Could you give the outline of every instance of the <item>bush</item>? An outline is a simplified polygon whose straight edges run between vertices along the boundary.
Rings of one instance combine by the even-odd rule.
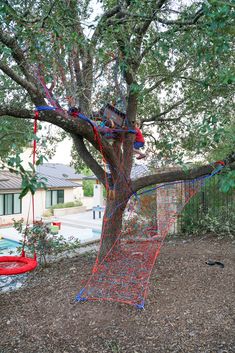
[[[202,235],[207,233],[211,233],[220,236],[228,235],[231,237],[235,237],[235,212],[234,207],[222,207],[218,208],[216,213],[214,209],[208,209],[206,213],[201,212],[201,217],[197,219],[189,218],[184,221],[183,233],[199,235]]]
[[[26,251],[33,255],[36,251],[38,262],[42,265],[47,265],[48,255],[56,256],[60,254],[65,251],[72,251],[79,248],[81,246],[79,240],[70,239],[70,242],[66,241],[64,237],[52,234],[51,225],[43,222],[39,221],[34,222],[33,226],[23,226],[23,218],[19,221],[14,221],[14,228],[21,234],[23,239],[23,244],[25,241]]]
[[[88,197],[92,197],[93,195],[93,191],[94,183],[96,183],[92,180],[83,180],[83,184],[84,196]]]
[[[53,210],[51,209],[46,210],[43,214],[43,217],[51,217],[53,214]]]
[[[66,208],[75,207],[82,206],[82,202],[78,200],[78,201],[71,202],[61,203],[54,205],[50,208],[52,209],[50,210],[62,208]]]
[[[181,232],[187,234],[199,234],[212,233],[216,235],[227,235],[231,236],[235,235],[235,208],[234,204],[235,196],[234,191],[230,190],[226,193],[219,191],[220,175],[206,180],[199,191],[190,201],[185,207],[180,217],[179,223],[181,224]]]

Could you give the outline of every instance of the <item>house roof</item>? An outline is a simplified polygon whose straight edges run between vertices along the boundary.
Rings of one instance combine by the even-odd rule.
[[[8,171],[0,171],[0,190],[17,190],[21,189],[21,177]]]
[[[84,175],[75,173],[73,168],[62,164],[57,164],[47,163],[42,165],[37,168],[37,174],[42,177],[44,177],[48,180],[44,182],[48,188],[57,188],[55,187],[63,188],[67,188],[82,187],[82,185],[74,182],[69,179],[98,179],[94,176],[85,177]],[[8,171],[0,171],[0,191],[9,190],[21,190],[21,177]],[[148,174],[149,172],[148,168],[143,164],[139,165],[134,165],[131,172],[131,179],[134,180],[138,178]],[[66,177],[63,175],[66,174]]]
[[[9,190],[20,190],[21,188],[21,177],[8,171],[0,171],[0,191]],[[44,182],[48,188],[57,188],[55,187],[63,188],[67,188],[82,187],[82,185],[71,181],[70,180],[66,180],[58,177],[46,176],[38,173],[39,177],[44,177],[48,180]]]
[[[97,180],[97,177],[94,175],[90,175],[92,176],[84,176],[84,178],[82,179],[87,180]]]
[[[140,165],[136,164],[134,165],[133,166],[131,172],[131,179],[134,180],[149,174],[149,170],[147,166],[143,164]],[[86,176],[82,179],[89,180],[97,180],[97,177],[94,175],[90,175],[92,176]]]
[[[48,180],[45,181],[46,186],[50,188],[60,187],[65,188],[78,187],[82,187],[82,184],[80,184],[73,182],[69,180],[63,179],[62,178],[45,175],[38,173],[39,176],[44,177]]]
[[[149,170],[147,166],[143,164],[137,165],[139,164],[135,164],[132,168],[130,177],[131,177],[132,180],[134,180],[144,176],[148,174],[149,174]]]
[[[83,179],[84,175],[76,173],[73,167],[59,163],[46,163],[42,164],[37,167],[37,172],[41,175],[45,176],[46,177],[54,177],[63,179],[68,180],[75,179],[79,179],[79,180]]]

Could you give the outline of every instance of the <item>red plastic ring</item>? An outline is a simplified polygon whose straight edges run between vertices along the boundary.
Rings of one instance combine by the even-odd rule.
[[[30,271],[34,270],[37,266],[38,264],[36,260],[32,258],[30,258],[19,256],[0,256],[0,275],[15,275],[24,273]],[[11,263],[13,265],[14,262],[17,266],[11,267]],[[5,267],[2,263],[6,263]],[[9,266],[8,268],[7,264],[8,262]]]

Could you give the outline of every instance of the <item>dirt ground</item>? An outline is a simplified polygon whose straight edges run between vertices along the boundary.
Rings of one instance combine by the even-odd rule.
[[[139,310],[131,306],[108,302],[90,302],[80,303],[74,302],[75,296],[83,286],[91,271],[94,256],[88,255],[81,255],[71,259],[66,259],[52,265],[48,268],[31,274],[27,286],[16,291],[0,294],[0,353],[75,353],[79,352],[120,353],[171,353],[235,353],[234,280],[235,276],[234,255],[234,242],[230,239],[217,239],[210,236],[201,238],[186,240],[169,240],[162,249],[156,263],[151,277],[149,293],[144,310]],[[216,265],[210,266],[205,263],[208,259],[224,262],[224,269]]]

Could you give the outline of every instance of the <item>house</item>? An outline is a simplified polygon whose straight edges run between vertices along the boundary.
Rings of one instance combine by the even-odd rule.
[[[100,206],[104,206],[105,204],[104,198],[103,195],[103,187],[100,183],[95,175],[90,175],[92,176],[84,176],[83,180],[92,180],[96,183],[94,183],[93,195],[92,206],[95,207]],[[149,174],[149,170],[148,167],[143,164],[134,164],[131,171],[131,176],[130,176],[132,180],[135,180],[139,178]]]
[[[37,173],[43,177],[47,178],[47,179],[51,177],[53,178],[57,178],[72,182],[76,184],[78,184],[78,186],[73,188],[73,192],[74,196],[75,199],[80,200],[83,198],[83,190],[82,185],[85,175],[76,173],[73,167],[59,163],[45,163],[43,164],[38,166],[37,169]]]
[[[42,188],[37,190],[34,196],[34,219],[41,218],[46,211],[52,206],[59,203],[63,203],[83,199],[83,190],[82,183],[84,179],[98,180],[95,176],[85,177],[84,175],[75,173],[74,168],[58,163],[46,163],[37,167],[37,172],[39,176],[46,178],[46,190]],[[21,177],[11,173],[8,171],[0,171],[0,225],[8,225],[13,223],[12,219],[18,220],[22,218],[27,222],[31,223],[33,219],[32,202],[31,194],[28,193],[22,200],[19,197],[21,190]],[[97,183],[94,186],[94,196],[92,200],[93,206],[103,206],[104,204],[102,186]],[[135,179],[148,173],[148,168],[140,164],[133,167],[131,178]]]
[[[11,173],[8,171],[0,171],[0,225],[8,225],[13,223],[13,219],[18,220],[22,218],[28,223],[32,222],[33,218],[32,196],[29,192],[23,199],[18,199],[21,191],[21,177]],[[46,190],[42,188],[37,190],[34,196],[34,219],[41,218],[45,211],[55,204],[61,203],[65,203],[70,201],[74,201],[75,197],[74,194],[74,190],[78,189],[82,189],[82,185],[76,182],[69,180],[69,177],[61,178],[61,175],[53,176],[48,173],[41,174],[38,172],[39,175],[44,177],[48,180],[44,183],[48,186]],[[82,195],[82,191],[77,193]]]

